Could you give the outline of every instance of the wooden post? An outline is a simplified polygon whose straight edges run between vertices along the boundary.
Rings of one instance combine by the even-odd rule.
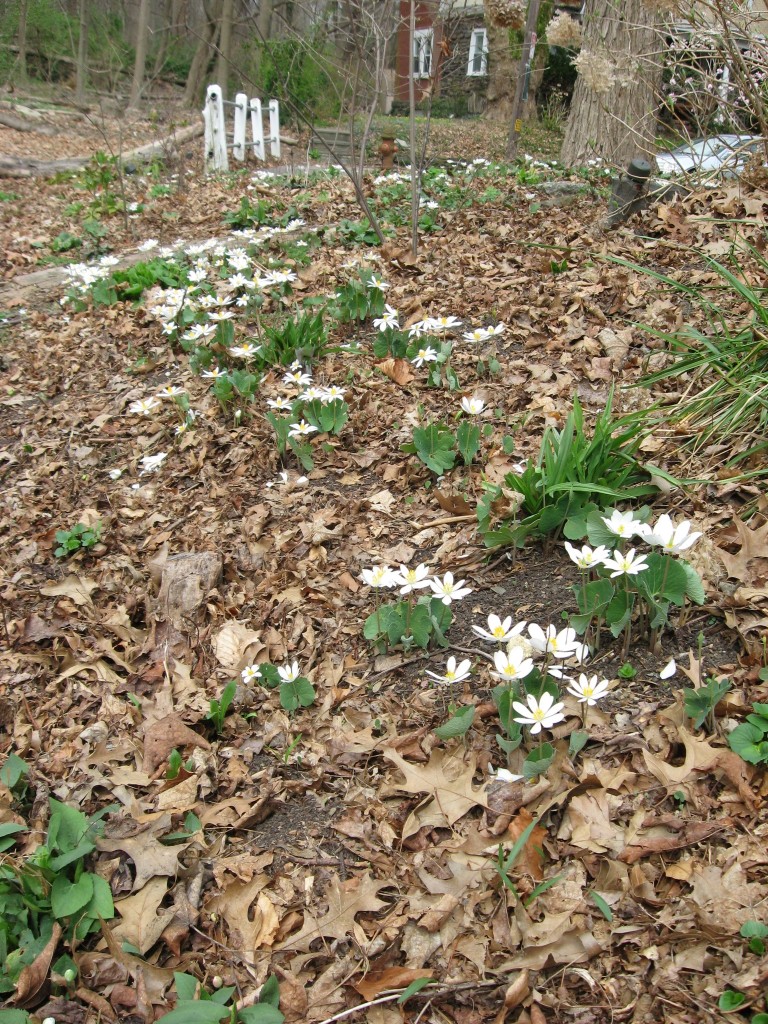
[[[271,155],[276,158],[280,158],[281,154],[280,134],[279,103],[277,99],[269,100],[270,143],[270,147]]]
[[[237,93],[235,98],[234,115],[233,150],[232,149],[233,158],[239,161],[245,161],[246,119],[248,104],[248,97],[243,93]]]
[[[250,101],[250,113],[253,144],[253,152],[257,159],[264,162],[266,158],[265,153],[265,147],[263,130],[262,109],[261,99],[253,98]]]
[[[512,118],[506,153],[506,158],[511,161],[516,155],[522,128],[522,115],[523,105],[528,96],[532,68],[537,38],[536,29],[540,6],[540,0],[529,0],[526,21],[524,31],[524,39],[518,71],[515,94],[512,111]]]
[[[204,112],[205,126],[205,162],[207,171],[227,171],[229,168],[226,141],[226,126],[224,116],[222,89],[217,85],[212,85],[208,87]]]

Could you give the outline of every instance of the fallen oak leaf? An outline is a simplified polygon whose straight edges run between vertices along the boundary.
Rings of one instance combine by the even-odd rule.
[[[405,988],[413,982],[428,975],[426,968],[391,967],[383,970],[370,972],[360,981],[353,986],[360,995],[367,1001],[373,1000],[381,993],[386,990]]]
[[[660,826],[657,819],[645,819],[643,825],[654,829],[655,835],[638,836],[638,841],[627,847],[616,859],[627,864],[632,864],[646,856],[692,846],[733,825],[733,818],[723,818],[713,822],[682,822],[682,828],[673,832],[663,830],[668,828],[668,823],[663,821]]]
[[[441,749],[433,749],[427,765],[418,765],[408,762],[389,746],[383,750],[384,756],[396,765],[405,777],[404,783],[394,782],[383,791],[402,791],[415,794],[428,794],[427,803],[423,802],[417,810],[430,810],[430,824],[438,826],[451,826],[475,806],[488,807],[487,785],[475,787],[473,781],[477,758],[472,754],[469,764],[465,764],[461,757]],[[414,834],[427,822],[418,820],[413,812],[403,827],[402,839]]]
[[[374,364],[376,369],[400,386],[404,386],[410,383],[414,378],[409,362],[401,358],[388,358],[378,363]]]
[[[113,929],[113,935],[123,941],[127,941],[145,955],[156,942],[175,916],[175,910],[169,909],[158,913],[161,903],[168,891],[166,879],[157,877],[151,879],[144,887],[133,895],[115,903],[115,909],[122,918]]]
[[[378,881],[366,873],[340,883],[338,876],[332,876],[326,895],[328,910],[321,916],[316,916],[308,908],[304,914],[304,921],[301,929],[276,948],[308,950],[311,943],[318,938],[329,938],[344,939],[352,934],[361,946],[365,947],[367,940],[364,932],[355,920],[356,914],[377,911],[386,905],[375,894],[388,883]]]
[[[50,939],[31,964],[24,967],[19,976],[14,997],[14,1004],[21,1009],[26,1009],[36,1006],[45,996],[51,962],[62,933],[62,929],[58,922],[54,922]]]
[[[144,750],[143,769],[148,776],[153,777],[155,773],[166,761],[170,752],[177,748],[180,752],[189,747],[198,747],[210,750],[210,743],[189,727],[175,714],[171,714],[149,724],[144,733]]]

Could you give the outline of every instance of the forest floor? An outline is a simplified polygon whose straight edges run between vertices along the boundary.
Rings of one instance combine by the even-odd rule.
[[[602,229],[608,178],[597,171],[570,176],[570,194],[547,187],[562,178],[545,141],[515,168],[451,165],[427,181],[430,199],[417,256],[409,252],[407,185],[366,181],[390,233],[384,246],[371,245],[349,182],[336,174],[265,178],[252,163],[232,175],[204,178],[200,141],[176,163],[120,177],[108,162],[77,175],[0,181],[0,476],[4,496],[0,530],[0,909],[11,956],[0,981],[8,1006],[70,1024],[148,1024],[172,1007],[180,991],[173,972],[194,974],[207,992],[233,985],[232,1002],[247,1009],[271,975],[278,980],[280,1009],[288,1022],[450,1022],[454,1024],[762,1021],[768,972],[758,936],[768,921],[768,828],[765,775],[729,749],[726,733],[767,695],[765,646],[768,597],[764,485],[765,448],[735,468],[727,462],[756,441],[737,427],[703,439],[667,414],[710,382],[689,375],[638,387],[643,374],[672,364],[664,336],[716,330],[709,298],[725,309],[721,330],[748,330],[754,310],[711,264],[736,254],[745,279],[759,289],[768,195],[760,174],[652,207],[610,233]],[[478,531],[477,508],[487,485],[504,487],[491,514],[514,523],[509,473],[537,453],[546,428],[562,429],[578,396],[589,432],[612,392],[616,415],[636,413],[650,425],[637,456],[662,469],[650,515],[691,519],[703,536],[687,555],[704,581],[705,602],[672,613],[653,644],[604,635],[586,670],[610,681],[608,698],[589,710],[565,694],[564,720],[546,732],[556,757],[540,777],[512,782],[495,777],[499,767],[518,773],[536,738],[506,756],[491,674],[493,647],[472,631],[492,614],[561,629],[575,609],[579,574],[560,540],[488,549]],[[265,367],[256,391],[234,400],[209,376],[213,365],[239,366],[231,350],[361,278],[379,274],[402,327],[432,315],[459,318],[434,344],[454,343],[441,384],[400,352],[384,353],[373,319],[324,318],[327,339],[305,364],[317,385],[343,387],[349,418],[341,431],[311,436],[312,469],[277,444],[265,402],[297,397],[284,380],[285,366]],[[231,250],[249,248],[246,274],[288,269],[297,279],[237,312],[211,343],[215,363],[185,351],[152,311],[164,300],[159,284],[136,300],[62,303],[67,283],[25,284],[24,274],[63,263],[135,254],[149,238],[175,267],[204,257],[203,290],[224,289]],[[82,864],[110,890],[116,914],[73,941],[69,916],[35,915],[12,902],[21,878],[65,876],[67,865],[40,867],[40,844],[56,849],[49,798],[103,819]],[[364,569],[420,565],[464,581],[472,593],[452,603],[445,647],[386,647],[364,639],[365,624],[383,597],[361,579]],[[429,420],[456,429],[460,398],[482,397],[480,449],[473,460],[437,476],[403,446]],[[429,156],[444,160],[502,156],[506,128],[478,121],[435,123]],[[49,158],[101,149],[97,133],[57,140],[0,127],[0,152]],[[295,702],[241,674],[249,666],[294,664],[313,689]],[[731,682],[709,723],[695,729],[683,706],[683,688],[702,688],[711,677]],[[101,530],[90,546],[57,558],[60,535],[79,524]],[[472,661],[472,678],[448,688],[434,683],[449,656]],[[439,737],[449,706],[475,709],[464,736]],[[150,400],[166,386],[182,389],[195,419],[179,434],[179,402]],[[151,142],[158,127],[150,117],[107,137]],[[232,227],[262,222],[290,230],[233,237]],[[211,705],[234,679],[239,685],[219,722]],[[499,325],[499,334],[475,344],[463,332]],[[498,864],[518,845],[505,885]],[[430,982],[399,1005],[401,993],[421,978]],[[186,1022],[213,1018],[186,1006]]]

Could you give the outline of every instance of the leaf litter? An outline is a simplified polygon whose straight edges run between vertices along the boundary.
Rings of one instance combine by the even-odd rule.
[[[141,307],[123,303],[62,316],[45,296],[26,293],[23,329],[5,329],[2,352],[3,579],[2,743],[30,765],[30,810],[24,819],[9,788],[0,786],[0,823],[25,821],[44,832],[49,794],[91,812],[112,804],[93,864],[115,896],[116,916],[94,940],[71,951],[80,975],[70,999],[45,992],[54,948],[44,950],[18,986],[16,1002],[61,1020],[151,1022],[173,1003],[173,970],[234,984],[246,1001],[274,973],[288,1021],[326,1022],[363,1003],[351,1020],[544,1021],[720,1021],[717,1000],[726,985],[746,993],[753,1009],[761,1009],[766,973],[738,933],[749,919],[766,923],[766,781],[722,739],[691,731],[678,683],[657,680],[670,655],[687,664],[692,683],[725,671],[734,685],[723,706],[730,717],[766,695],[759,652],[765,629],[764,500],[758,488],[721,482],[700,452],[696,475],[708,474],[707,486],[669,496],[676,508],[693,510],[715,539],[706,606],[658,652],[631,649],[636,679],[621,679],[615,651],[600,653],[595,668],[616,682],[605,710],[592,712],[589,743],[576,759],[568,740],[581,726],[575,701],[554,733],[555,761],[539,781],[496,781],[498,719],[487,688],[465,684],[450,696],[475,705],[475,723],[465,738],[439,741],[432,730],[445,719],[447,699],[423,675],[445,653],[480,653],[470,627],[495,609],[522,619],[557,622],[568,605],[573,568],[563,554],[533,548],[489,558],[475,531],[476,482],[432,484],[422,466],[401,452],[425,403],[433,417],[451,421],[456,393],[426,389],[412,363],[337,351],[316,368],[321,379],[350,387],[351,424],[306,474],[283,464],[258,416],[239,430],[221,416],[200,378],[170,349]],[[632,384],[662,349],[632,324],[668,329],[693,314],[642,274],[593,258],[595,252],[700,276],[681,240],[724,252],[734,211],[760,231],[761,193],[743,196],[732,186],[652,211],[609,236],[598,233],[601,200],[588,192],[542,217],[514,182],[497,198],[446,213],[442,232],[424,237],[418,258],[406,258],[407,242],[362,255],[392,284],[386,298],[410,318],[450,312],[469,324],[502,319],[509,328],[492,349],[501,371],[476,382],[488,406],[501,409],[516,452],[490,451],[488,474],[501,481],[512,463],[536,452],[543,427],[563,424],[574,392],[590,416],[601,411],[613,379]],[[447,651],[375,653],[362,638],[373,597],[359,573],[374,563],[423,562],[467,580],[474,594],[454,610]],[[304,279],[304,295],[335,287],[352,252],[332,237],[341,217],[357,217],[347,186],[334,180],[307,188],[301,215],[327,238]],[[167,381],[183,383],[202,415],[194,435],[173,446],[160,419],[132,426],[124,409]],[[239,196],[222,183],[192,179],[172,236],[216,232]],[[314,706],[287,712],[276,690],[239,682],[244,666],[295,660],[318,692]],[[103,550],[54,560],[55,530],[92,516],[103,520]],[[647,448],[672,474],[690,471],[675,428],[661,424]],[[204,719],[230,679],[239,681],[220,735]],[[139,476],[139,457],[166,443],[171,453],[161,472]],[[509,872],[517,894],[503,885],[496,865],[534,825]],[[432,981],[401,1009],[385,999],[423,977]],[[461,379],[472,380],[477,354],[456,349]],[[641,389],[621,393],[624,412],[650,401]],[[42,182],[37,200],[58,216],[53,190]],[[567,269],[552,273],[549,252],[567,253]],[[737,512],[749,500],[759,515],[744,525]],[[166,769],[175,750],[183,762],[174,778]],[[17,844],[24,853],[38,842],[31,832]]]

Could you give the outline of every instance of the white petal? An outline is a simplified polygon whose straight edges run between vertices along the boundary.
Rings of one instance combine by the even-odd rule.
[[[677,668],[675,659],[673,657],[660,672],[659,677],[664,680],[672,678],[676,673]]]

